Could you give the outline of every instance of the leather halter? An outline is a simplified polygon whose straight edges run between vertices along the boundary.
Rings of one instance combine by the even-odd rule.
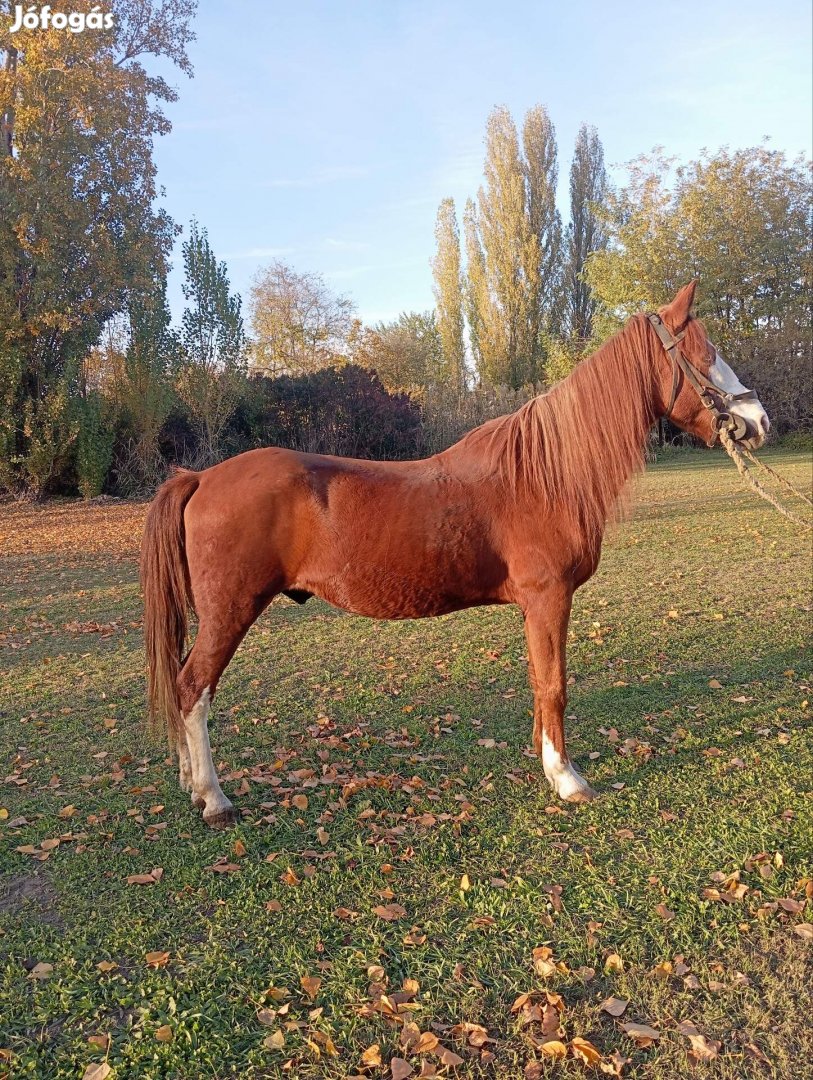
[[[749,433],[744,418],[727,411],[726,406],[735,401],[758,401],[757,393],[750,389],[736,395],[725,391],[710,381],[684,356],[679,344],[684,338],[685,330],[673,337],[657,313],[649,313],[647,318],[660,339],[672,363],[672,387],[669,403],[664,415],[670,417],[678,394],[681,372],[697,393],[701,402],[713,415],[713,428],[716,433],[725,428],[735,441],[744,438]]]

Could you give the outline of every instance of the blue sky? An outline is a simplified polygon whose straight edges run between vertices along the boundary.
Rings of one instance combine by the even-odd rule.
[[[352,296],[364,321],[393,318],[401,311],[433,307],[431,271],[436,207],[443,196],[454,196],[459,211],[481,182],[485,120],[494,104],[507,104],[518,121],[535,102],[546,105],[556,128],[559,150],[561,208],[567,214],[567,171],[580,122],[596,124],[611,168],[659,145],[685,161],[704,148],[756,146],[765,136],[790,155],[811,151],[811,6],[809,0],[689,0],[685,3],[592,0],[489,2],[478,0],[297,0],[201,0],[193,46],[194,80],[174,73],[181,99],[167,110],[174,129],[156,144],[159,183],[166,189],[165,206],[180,225],[197,216],[247,305],[250,282],[258,268],[279,257],[300,270],[319,271],[336,291]],[[170,300],[177,319],[184,305],[177,267],[171,275]]]

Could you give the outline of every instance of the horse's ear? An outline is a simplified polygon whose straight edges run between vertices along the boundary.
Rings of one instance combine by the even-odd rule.
[[[660,311],[661,315],[666,317],[674,332],[680,331],[685,325],[689,319],[697,285],[697,278],[680,289],[673,300]]]

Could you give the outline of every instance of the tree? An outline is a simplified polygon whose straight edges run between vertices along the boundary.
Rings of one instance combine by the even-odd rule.
[[[487,382],[517,387],[540,378],[543,355],[543,328],[554,322],[557,285],[561,256],[561,222],[554,203],[557,175],[555,135],[545,108],[537,105],[525,117],[522,151],[512,117],[505,107],[494,109],[487,122],[485,184],[478,192],[477,207],[469,200],[464,218],[467,255],[467,304],[472,348],[480,377]]]
[[[566,324],[570,335],[583,340],[591,338],[597,303],[590,286],[583,276],[587,261],[593,253],[605,250],[607,243],[607,230],[599,209],[607,196],[607,178],[604,162],[603,148],[596,129],[583,124],[578,133],[570,174],[570,220],[567,231],[564,301]]]
[[[354,305],[348,297],[334,295],[326,285],[322,276],[316,273],[298,272],[281,261],[276,261],[256,275],[251,293],[251,314],[253,345],[252,365],[254,369],[270,374],[303,374],[347,361],[348,342],[353,326]]]
[[[606,216],[610,234],[610,247],[594,254],[587,264],[586,277],[601,305],[602,331],[609,332],[631,313],[663,303],[685,282],[695,276],[701,280],[698,311],[719,351],[730,357],[743,380],[756,388],[778,428],[809,423],[812,385],[810,288],[813,283],[813,248],[810,225],[813,196],[810,184],[810,163],[801,158],[789,162],[783,153],[762,147],[731,152],[724,149],[677,168],[659,152],[630,163],[628,185],[609,198]]]
[[[126,306],[129,288],[141,278],[165,266],[175,231],[166,212],[157,208],[153,141],[170,128],[159,104],[175,100],[176,93],[163,78],[149,75],[140,58],[166,58],[190,74],[186,52],[195,5],[191,0],[114,0],[114,28],[73,33],[51,28],[7,33],[11,22],[4,17],[0,37],[0,272],[0,451],[6,463],[6,480],[15,483],[15,474],[29,484],[25,463],[36,441],[39,447],[57,421],[55,410],[74,395],[79,362],[98,340],[105,324]]]
[[[389,323],[382,322],[359,333],[353,351],[353,363],[375,371],[389,392],[414,387],[425,387],[447,379],[447,371],[440,332],[432,311],[423,313],[403,313],[395,320]]]
[[[119,487],[131,494],[153,490],[165,469],[159,450],[160,432],[175,400],[174,384],[181,365],[182,349],[178,334],[172,327],[166,292],[166,279],[162,277],[146,285],[142,291],[131,295],[128,307],[126,341],[117,353],[112,391],[119,416],[122,440],[117,468]]]
[[[221,451],[220,439],[236,407],[244,364],[245,336],[241,312],[241,297],[231,294],[226,262],[218,263],[210,246],[207,233],[193,220],[190,225],[190,233],[182,248],[186,279],[182,289],[188,304],[182,316],[182,342],[185,356],[178,384],[179,394],[189,410],[200,441],[200,451],[203,462],[210,464],[219,459]]]
[[[463,305],[463,282],[461,268],[460,239],[453,198],[446,198],[441,202],[438,212],[435,231],[437,249],[432,265],[435,285],[434,290],[437,307],[437,328],[441,345],[444,379],[460,389],[465,388],[467,377],[465,358],[464,320]]]

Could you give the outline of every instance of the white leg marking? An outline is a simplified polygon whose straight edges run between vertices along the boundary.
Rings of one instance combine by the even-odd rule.
[[[186,792],[192,792],[192,780],[191,761],[185,731],[178,734],[177,746],[179,761],[179,781],[181,789]]]
[[[215,771],[211,754],[207,725],[211,696],[208,686],[194,707],[184,718],[184,723],[191,766],[193,793],[193,803],[198,798],[206,805],[203,813],[204,821],[216,828],[222,828],[233,823],[234,813],[232,804],[222,791]]]
[[[543,732],[542,740],[543,746],[542,764],[546,777],[557,795],[564,800],[578,802],[589,801],[597,795],[569,761],[564,761],[545,732]]]

